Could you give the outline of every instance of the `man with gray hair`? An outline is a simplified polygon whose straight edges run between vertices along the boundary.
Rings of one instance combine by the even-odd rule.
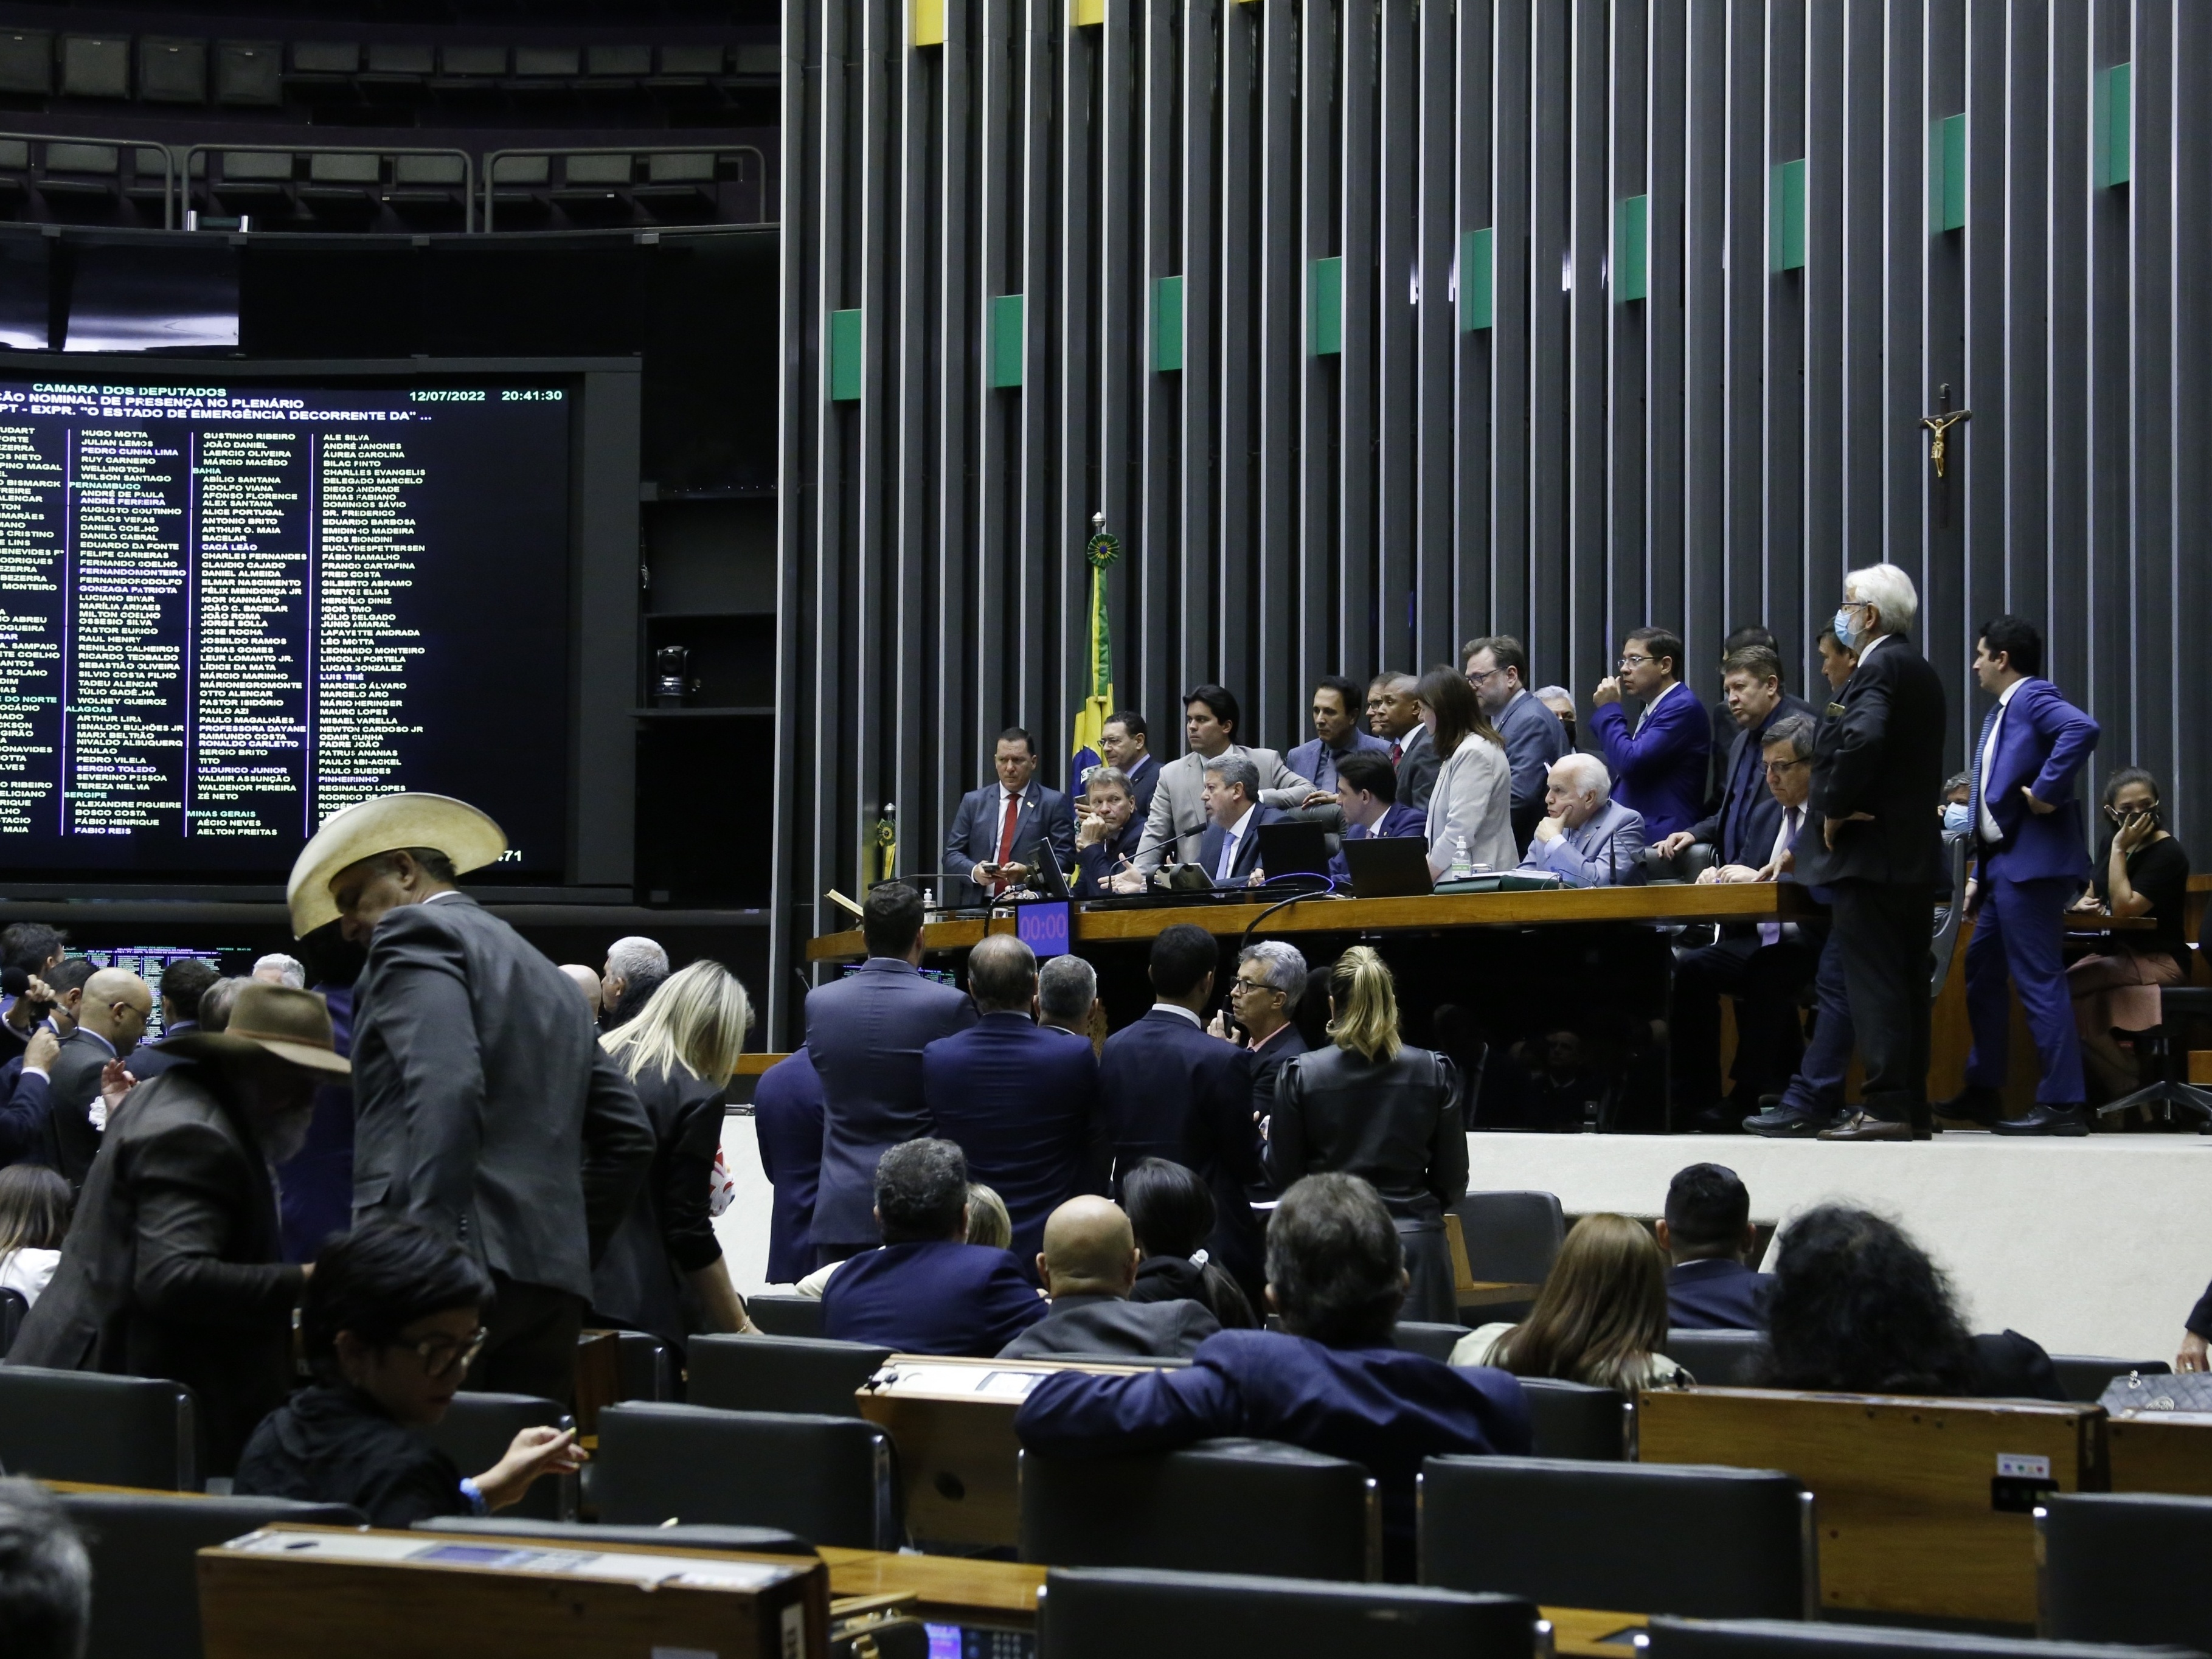
[[[1260,869],[1257,828],[1283,818],[1281,811],[1259,803],[1261,773],[1249,757],[1232,750],[1209,759],[1205,764],[1203,796],[1209,823],[1200,840],[1197,861],[1218,887],[1251,884]]]
[[[92,1574],[88,1556],[76,1529],[53,1496],[28,1479],[0,1479],[0,1651],[13,1659],[79,1659],[84,1651],[91,1611]]]
[[[988,935],[969,953],[968,987],[980,1017],[973,1026],[928,1042],[921,1050],[922,1098],[935,1133],[959,1145],[967,1157],[971,1179],[996,1189],[1007,1207],[1015,1256],[1024,1273],[1031,1274],[1049,1214],[1079,1191],[1103,1191],[1107,1151],[1100,1122],[1097,1060],[1089,1039],[1033,1023],[1040,977],[1031,947],[1012,934]]]
[[[605,1029],[613,1030],[635,1016],[672,971],[667,951],[657,942],[644,936],[624,936],[611,945],[602,972],[601,1024]]]
[[[1931,997],[1929,952],[1933,895],[1946,879],[1939,825],[1929,809],[1940,795],[1948,713],[1942,680],[1907,637],[1917,608],[1917,594],[1906,571],[1884,563],[1850,573],[1833,623],[1838,641],[1858,659],[1818,737],[1811,767],[1808,830],[1795,849],[1798,878],[1828,888],[1833,928],[1865,1075],[1860,1111],[1819,1137],[1842,1141],[1926,1139],[1932,1128],[1926,1091],[1929,1055]]]
[[[1091,1042],[1095,1012],[1099,1009],[1096,969],[1085,959],[1068,953],[1048,957],[1039,968],[1037,996],[1039,1025],[1065,1030]]]
[[[1605,763],[1595,755],[1572,750],[1553,763],[1548,770],[1544,817],[1535,826],[1522,870],[1555,874],[1565,886],[1580,888],[1643,884],[1643,856],[1647,839],[1642,814],[1611,799],[1611,778]]]
[[[1308,975],[1307,963],[1298,949],[1282,940],[1261,940],[1239,952],[1237,970],[1231,988],[1231,1008],[1236,1023],[1245,1033],[1243,1044],[1253,1055],[1253,1103],[1255,1121],[1264,1119],[1272,1109],[1279,1072],[1310,1048],[1295,1021]],[[1216,1036],[1237,1041],[1226,1021],[1218,1014],[1208,1029]]]
[[[302,990],[307,987],[305,965],[294,957],[283,953],[270,953],[257,958],[251,971],[251,976],[264,982]]]

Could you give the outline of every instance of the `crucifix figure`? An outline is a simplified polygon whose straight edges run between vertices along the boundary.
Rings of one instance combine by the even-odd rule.
[[[1938,413],[1921,417],[1921,423],[1929,433],[1929,458],[1939,480],[1947,477],[1947,434],[1953,426],[1971,419],[1971,410],[1950,410],[1951,386],[1946,382],[1939,387]]]

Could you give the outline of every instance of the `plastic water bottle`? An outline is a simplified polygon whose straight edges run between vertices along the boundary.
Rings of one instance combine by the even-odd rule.
[[[1448,869],[1447,879],[1452,881],[1469,879],[1474,872],[1463,837],[1457,844]]]

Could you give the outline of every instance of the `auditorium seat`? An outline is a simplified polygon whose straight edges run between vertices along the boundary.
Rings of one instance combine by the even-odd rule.
[[[164,1380],[9,1365],[0,1368],[0,1467],[11,1474],[161,1491],[199,1491],[194,1399],[188,1387]]]
[[[752,1320],[761,1331],[771,1336],[820,1338],[823,1334],[822,1299],[797,1294],[762,1294],[747,1297],[745,1305]]]
[[[666,1521],[785,1528],[816,1544],[884,1549],[897,1548],[901,1533],[893,1450],[887,1433],[871,1424],[842,1417],[726,1411],[689,1405],[624,1403],[601,1411],[594,1489],[599,1519],[613,1523],[654,1526]]]
[[[1812,1497],[1788,1474],[1710,1466],[1667,1466],[1485,1456],[1426,1458],[1419,1480],[1420,1582],[1449,1588],[1522,1595],[1544,1605],[1670,1613],[1705,1618],[1803,1618],[1818,1612],[1818,1589]]]
[[[2138,1036],[2139,1051],[2146,1047],[2157,1065],[2157,1081],[2097,1109],[2100,1118],[2122,1115],[2138,1106],[2150,1106],[2162,1121],[2194,1122],[2202,1132],[2212,1133],[2212,1091],[2196,1086],[2189,1079],[2188,1027],[2212,1024],[2212,987],[2180,984],[2160,988],[2160,1024]]]
[[[1395,1345],[1401,1350],[1418,1352],[1441,1362],[1448,1362],[1452,1351],[1459,1340],[1471,1334],[1468,1327],[1457,1324],[1401,1321],[1394,1329]]]
[[[92,1618],[85,1659],[199,1659],[201,1652],[197,1552],[276,1523],[364,1526],[367,1517],[346,1505],[299,1503],[275,1498],[173,1496],[99,1492],[64,1493],[58,1500],[84,1538],[93,1568]]]
[[[2212,1578],[2203,1565],[2212,1556],[2212,1498],[2132,1493],[2051,1494],[2036,1514],[2040,1635],[2062,1641],[2169,1644],[2212,1653]]]
[[[626,1330],[617,1332],[618,1399],[665,1401],[681,1398],[678,1357],[665,1341],[647,1333]]]
[[[1379,1522],[1373,1479],[1364,1466],[1273,1441],[1220,1437],[1162,1455],[1071,1459],[1047,1457],[1025,1450],[1019,1455],[1019,1559],[1026,1562],[1072,1566],[1171,1567],[1206,1572],[1256,1573],[1307,1579],[1370,1580],[1379,1574]]]
[[[1753,1387],[1760,1385],[1768,1376],[1772,1352],[1764,1332],[1728,1329],[1675,1329],[1668,1331],[1664,1349],[1666,1355],[1686,1369],[1699,1386]]]
[[[1555,1194],[1530,1191],[1470,1192],[1449,1206],[1459,1218],[1470,1275],[1476,1281],[1540,1285],[1547,1278],[1563,1243],[1565,1231],[1562,1207]],[[1479,1322],[1516,1322],[1527,1316],[1530,1302],[1482,1305]]]
[[[1529,1407],[1534,1453],[1538,1457],[1613,1462],[1632,1457],[1635,1450],[1636,1401],[1620,1391],[1559,1380],[1524,1378],[1521,1383]]]
[[[567,1427],[571,1420],[563,1407],[551,1400],[516,1394],[465,1391],[453,1397],[441,1422],[427,1431],[428,1439],[452,1460],[465,1478],[491,1469],[506,1453],[515,1435],[527,1428],[545,1425]],[[576,1506],[576,1477],[540,1479],[507,1514],[556,1521],[573,1516]]]
[[[1265,1655],[1269,1659],[1401,1659],[1407,1655],[1450,1655],[1455,1659],[1524,1659],[1542,1649],[1535,1640],[1536,1607],[1517,1598],[1468,1595],[1409,1586],[1355,1585],[1207,1573],[1096,1568],[1052,1570],[1037,1597],[1037,1659],[1218,1659],[1224,1655]]]
[[[1718,850],[1711,843],[1693,842],[1672,856],[1660,853],[1656,847],[1646,847],[1643,857],[1647,884],[1663,885],[1694,884],[1700,874],[1717,862]]]
[[[690,1404],[735,1410],[860,1416],[854,1392],[890,1358],[892,1350],[872,1345],[795,1337],[713,1335],[692,1339],[686,1398]]]
[[[543,1540],[566,1546],[598,1543],[657,1545],[690,1549],[738,1551],[756,1553],[814,1555],[814,1546],[792,1532],[769,1527],[701,1524],[650,1526],[514,1519],[505,1513],[483,1516],[437,1516],[414,1522],[413,1530]]]
[[[2099,1402],[2110,1383],[2136,1372],[2146,1376],[2171,1375],[2171,1362],[2162,1359],[2121,1359],[2094,1356],[2051,1354],[2051,1358],[2068,1400],[2086,1403]]]
[[[22,1323],[28,1312],[28,1304],[21,1293],[13,1290],[0,1290],[0,1358],[3,1358],[11,1348]]]
[[[2191,1659],[2187,1650],[2048,1641],[1992,1635],[1856,1625],[1797,1624],[1770,1620],[1705,1621],[1662,1617],[1651,1620],[1643,1648],[1645,1659]]]

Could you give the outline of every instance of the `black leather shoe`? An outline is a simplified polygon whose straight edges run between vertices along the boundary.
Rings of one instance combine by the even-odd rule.
[[[1854,1114],[1837,1126],[1820,1131],[1816,1138],[1824,1141],[1911,1141],[1915,1137],[1909,1123],[1874,1117],[1862,1111]]]
[[[1991,1128],[2002,1116],[2002,1098],[1995,1089],[1969,1085],[1950,1099],[1935,1103],[1931,1109],[1939,1127]]]
[[[1990,1126],[1995,1133],[2005,1135],[2086,1136],[2089,1132],[2086,1107],[2079,1103],[2054,1104],[2039,1103],[2020,1118],[1998,1120]]]
[[[1778,1105],[1742,1120],[1742,1128],[1750,1133],[1767,1138],[1812,1138],[1835,1121],[1829,1113],[1783,1109]]]

